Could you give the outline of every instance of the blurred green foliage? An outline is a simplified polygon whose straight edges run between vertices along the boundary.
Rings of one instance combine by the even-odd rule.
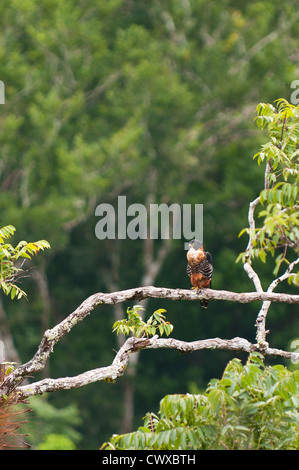
[[[0,162],[0,189],[1,227],[11,223],[17,228],[21,240],[48,239],[52,249],[34,260],[43,274],[43,284],[25,278],[22,285],[30,301],[18,303],[2,298],[15,344],[22,361],[28,360],[35,351],[44,329],[57,323],[94,292],[109,290],[113,282],[120,289],[138,286],[147,266],[143,240],[97,240],[94,231],[97,220],[94,214],[96,205],[103,202],[115,204],[119,195],[126,195],[129,203],[204,203],[204,242],[214,259],[213,287],[241,291],[253,289],[251,283],[235,259],[244,248],[244,240],[237,235],[247,222],[248,203],[259,194],[263,186],[264,166],[252,164],[252,158],[265,140],[253,121],[257,102],[271,103],[279,97],[289,99],[291,82],[297,78],[298,36],[299,30],[297,5],[294,0],[238,2],[234,1],[124,0],[90,0],[86,2],[67,1],[3,0],[0,6],[0,37],[1,79],[5,85],[5,105],[1,105]],[[134,409],[136,423],[168,393],[186,393],[194,381],[200,389],[213,377],[220,376],[231,356],[229,352],[205,351],[185,356],[172,351],[142,351],[135,380]],[[196,304],[151,300],[147,311],[165,308],[176,335],[182,340],[239,336],[254,340],[254,324],[258,306],[210,302],[208,314]],[[115,320],[112,306],[100,307],[56,346],[47,373],[51,376],[71,375],[110,363],[117,347],[111,328]],[[82,420],[78,428],[82,435],[81,448],[96,448],[119,428],[123,413],[122,389],[125,378],[114,384],[94,384],[83,389],[57,393],[48,397],[49,403],[59,409],[73,402],[78,407]],[[274,347],[284,347],[290,343],[299,321],[294,306],[274,305],[269,314],[270,343]],[[183,242],[174,239],[171,250],[154,282],[165,287],[189,287]],[[266,286],[272,278],[273,267],[258,260],[254,264]],[[153,248],[154,255],[162,243],[158,239]]]
[[[49,403],[46,395],[42,396],[35,396],[30,399],[30,412],[26,414],[27,423],[22,427],[22,431],[26,436],[25,441],[35,449],[44,450],[75,450],[82,437],[76,429],[81,423],[80,412],[75,404],[71,403],[62,408],[57,408]]]
[[[285,367],[281,365],[265,367],[262,355],[252,352],[244,366],[239,359],[230,360],[221,378],[212,380],[203,394],[168,395],[161,400],[159,414],[147,413],[143,426],[133,433],[113,436],[110,442],[103,444],[102,449],[109,450],[133,449],[138,450],[148,449],[153,450],[291,450],[299,450],[299,375],[298,371],[291,372]]]

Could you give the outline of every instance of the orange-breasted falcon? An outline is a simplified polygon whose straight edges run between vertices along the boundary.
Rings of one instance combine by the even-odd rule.
[[[201,288],[206,288],[211,287],[211,281],[213,270],[213,264],[212,257],[210,253],[205,251],[203,245],[200,241],[195,239],[189,243],[189,250],[187,253],[187,273],[190,278],[191,283],[193,287],[191,288],[197,290]],[[208,308],[208,300],[203,299],[200,302],[203,308]]]

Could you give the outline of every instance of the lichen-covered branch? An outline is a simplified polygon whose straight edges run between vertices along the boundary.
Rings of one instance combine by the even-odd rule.
[[[114,381],[119,378],[124,374],[130,358],[131,354],[142,349],[163,349],[161,348],[173,349],[181,352],[188,353],[204,349],[218,349],[236,351],[241,351],[249,353],[253,351],[258,350],[258,346],[251,343],[246,339],[237,337],[232,339],[224,339],[216,338],[187,342],[171,338],[161,338],[155,336],[151,338],[137,338],[133,337],[129,338],[119,350],[110,366],[90,370],[76,376],[53,379],[48,378],[28,385],[18,387],[19,396],[23,399],[38,394],[81,387],[97,381]],[[279,356],[294,360],[299,361],[299,354],[282,351],[277,349],[267,348],[263,354]]]
[[[266,328],[266,320],[267,314],[271,304],[271,300],[268,300],[263,302],[262,306],[258,314],[256,321],[257,333],[256,337],[257,343],[261,346],[263,345],[268,347],[268,343],[266,341],[266,336],[268,332]],[[293,269],[295,265],[299,263],[299,258],[298,258],[290,264],[284,274],[272,281],[267,290],[267,293],[272,293],[277,286],[277,285],[290,277]]]
[[[146,286],[110,293],[96,293],[88,298],[73,312],[65,318],[62,322],[45,332],[37,351],[31,360],[20,366],[8,375],[0,386],[0,394],[7,395],[18,386],[18,390],[25,390],[20,386],[23,379],[40,371],[44,368],[47,360],[59,340],[88,315],[97,306],[101,304],[115,304],[134,300],[139,301],[146,298],[158,298],[176,301],[198,301],[203,298],[217,301],[221,300],[244,303],[259,301],[283,302],[293,304],[299,304],[299,295],[268,292],[251,292],[239,293],[221,290],[205,289],[197,293],[193,290],[177,289],[172,289],[160,287]],[[134,337],[130,343],[129,339],[120,350],[112,366],[89,371],[79,376],[75,379],[70,378],[58,379],[64,384],[63,388],[72,388],[76,386],[81,386],[90,381],[113,379],[123,373],[126,363],[119,359],[123,354],[125,358],[135,348],[140,349],[142,343],[142,348],[169,347],[180,350],[185,347],[187,353],[195,349],[214,348],[248,350],[250,344],[245,340],[234,342],[234,340],[202,340],[198,342],[190,343],[179,342],[178,340],[168,339],[143,340],[143,343],[136,339],[137,343],[132,344]],[[54,390],[58,382],[53,379],[46,379],[37,385],[31,384],[30,387],[38,393],[42,393],[46,386],[47,390]],[[44,388],[39,389],[42,383]],[[246,341],[246,349],[244,341]]]

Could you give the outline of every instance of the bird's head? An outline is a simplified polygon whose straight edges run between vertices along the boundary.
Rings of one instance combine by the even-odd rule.
[[[203,250],[203,243],[200,241],[196,239],[194,239],[189,242],[189,249],[199,250],[199,249]]]

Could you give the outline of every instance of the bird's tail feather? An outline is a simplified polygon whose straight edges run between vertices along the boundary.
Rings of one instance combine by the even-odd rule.
[[[201,298],[200,303],[203,308],[208,308],[208,300],[206,299],[202,299]]]

